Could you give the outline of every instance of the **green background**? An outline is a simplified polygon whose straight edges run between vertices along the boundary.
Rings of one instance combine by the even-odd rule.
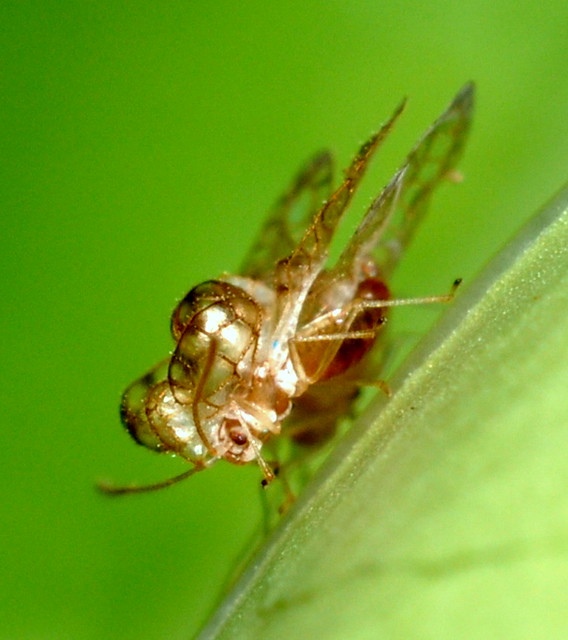
[[[411,97],[409,109],[367,178],[347,227],[390,175],[417,137],[468,79],[478,83],[478,106],[468,151],[461,166],[467,178],[460,187],[445,187],[396,277],[395,291],[408,296],[443,292],[457,275],[470,280],[482,265],[567,178],[568,152],[566,10],[564,2],[314,2],[219,2],[210,7],[192,2],[3,2],[0,9],[2,77],[2,377],[2,522],[0,526],[0,634],[2,638],[188,638],[203,620],[232,567],[243,555],[260,522],[258,469],[220,465],[167,492],[108,501],[92,490],[95,478],[150,482],[184,470],[182,462],[160,457],[133,445],[120,427],[116,409],[121,389],[167,352],[169,315],[177,299],[196,283],[237,267],[265,212],[302,161],[315,150],[329,145],[344,166],[357,145],[388,116],[403,95]],[[431,311],[409,310],[400,314],[399,329],[419,333],[432,317]]]

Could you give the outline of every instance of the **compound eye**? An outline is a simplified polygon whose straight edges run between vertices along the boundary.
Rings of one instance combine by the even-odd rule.
[[[229,418],[224,420],[219,429],[219,438],[217,442],[219,453],[225,459],[234,464],[245,464],[257,458],[262,444],[255,441],[246,428],[239,421],[234,418]]]
[[[229,428],[229,437],[236,445],[241,446],[245,446],[248,442],[248,437],[247,435],[240,426],[236,427]]]

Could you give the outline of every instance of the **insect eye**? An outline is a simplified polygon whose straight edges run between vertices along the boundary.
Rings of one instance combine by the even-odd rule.
[[[234,427],[229,430],[229,437],[235,444],[239,446],[245,446],[248,442],[248,438],[245,432],[239,427]]]

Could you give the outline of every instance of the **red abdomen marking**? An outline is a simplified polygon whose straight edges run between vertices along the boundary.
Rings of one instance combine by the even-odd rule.
[[[350,332],[361,331],[374,331],[375,333],[372,337],[364,338],[348,338],[344,340],[320,380],[326,380],[343,373],[360,362],[373,345],[376,339],[376,332],[386,319],[385,309],[378,307],[363,309],[359,312],[351,324],[346,330]],[[359,284],[356,294],[356,299],[363,301],[375,301],[386,300],[390,299],[390,293],[385,282],[378,278],[374,277],[363,281]]]

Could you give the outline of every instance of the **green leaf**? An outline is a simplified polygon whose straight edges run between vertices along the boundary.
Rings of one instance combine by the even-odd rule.
[[[338,446],[335,453],[241,577],[200,637],[205,638],[323,638],[327,639],[434,638],[566,638],[568,631],[566,596],[568,592],[568,390],[568,191],[566,187],[490,264],[473,284],[461,292],[437,329],[429,335],[393,379],[394,396],[377,400]]]

